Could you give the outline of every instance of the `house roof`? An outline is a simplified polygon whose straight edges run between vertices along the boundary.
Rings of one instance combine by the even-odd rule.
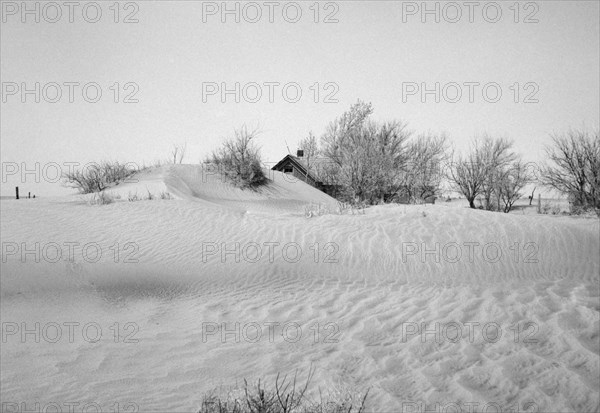
[[[314,181],[321,182],[326,180],[325,172],[327,167],[332,165],[332,162],[329,158],[320,156],[314,157],[310,159],[310,167],[307,167],[307,161],[305,157],[302,158],[288,154],[271,169],[276,170],[281,170],[284,164],[289,161],[291,163],[301,171],[301,173],[306,175],[308,170],[308,176],[314,180]]]

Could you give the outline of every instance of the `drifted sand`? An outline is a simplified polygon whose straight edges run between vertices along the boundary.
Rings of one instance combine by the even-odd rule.
[[[306,219],[305,206],[312,203],[335,212],[336,201],[302,182],[288,182],[281,173],[273,173],[273,183],[257,192],[241,191],[196,166],[180,165],[139,173],[135,182],[122,184],[109,191],[122,197],[111,205],[89,206],[81,196],[1,202],[1,232],[3,246],[0,307],[4,333],[1,351],[2,402],[35,403],[95,402],[106,411],[116,403],[135,403],[141,411],[198,411],[203,393],[219,387],[239,384],[243,379],[272,381],[277,373],[307,372],[312,364],[316,369],[312,388],[361,392],[370,388],[369,411],[409,411],[416,403],[439,404],[495,403],[505,408],[533,403],[540,412],[597,412],[600,408],[600,240],[598,219],[492,213],[443,205],[370,207],[363,213],[328,214]],[[37,242],[47,253],[35,263],[35,255],[9,254],[6,248],[24,243],[31,250]],[[31,329],[38,322],[44,329],[38,344],[34,335],[7,334],[7,329],[24,325]],[[176,199],[127,202],[128,195],[168,192]],[[99,342],[91,343],[83,337],[82,328],[87,322],[103,328]],[[62,258],[53,264],[50,243],[73,245],[71,263],[65,246]],[[84,256],[81,246],[91,243],[102,251],[102,257]],[[64,323],[78,323],[71,341]],[[61,326],[62,337],[53,343],[55,323]],[[223,246],[231,252],[221,257]]]

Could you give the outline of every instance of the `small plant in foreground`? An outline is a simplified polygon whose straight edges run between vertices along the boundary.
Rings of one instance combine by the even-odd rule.
[[[153,194],[147,189],[147,197],[139,196],[136,191],[136,193],[133,193],[129,192],[128,197],[128,201],[131,202],[146,200],[155,200],[159,198],[162,200],[172,200],[174,199],[172,195],[168,192],[164,191],[161,191],[158,196],[157,196]]]
[[[545,202],[542,206],[541,210],[542,214],[548,214],[550,211],[552,207],[552,206],[549,202]]]
[[[305,206],[305,216],[308,218],[314,217],[316,216],[320,216],[331,213],[327,206],[320,203],[316,204],[312,203],[310,204]]]
[[[277,375],[273,388],[269,389],[259,380],[256,386],[251,386],[245,379],[243,388],[230,389],[226,394],[217,395],[213,394],[205,396],[199,413],[360,413],[364,412],[368,391],[363,395],[355,397],[348,395],[342,398],[325,398],[320,391],[320,401],[310,401],[306,393],[315,370],[311,369],[305,383],[300,387],[297,378],[297,371],[292,380],[285,376]]]
[[[120,196],[107,193],[105,191],[101,191],[93,194],[91,198],[90,197],[87,201],[89,205],[107,205],[113,203],[115,200],[120,199]]]
[[[554,204],[551,209],[551,214],[554,215],[559,215],[561,211],[561,207],[557,204]]]
[[[345,202],[338,202],[338,213],[341,215],[348,212],[353,215],[358,214],[365,214],[366,202],[357,202],[353,203]]]
[[[138,197],[137,192],[134,194],[133,195],[130,191],[128,195],[128,200],[129,202],[133,202],[137,201],[141,199],[142,198]]]
[[[351,203],[338,201],[336,209],[332,210],[325,204],[319,203],[312,203],[305,206],[305,217],[309,218],[326,215],[333,214],[342,215],[347,214],[358,215],[365,214],[366,203],[364,202]]]

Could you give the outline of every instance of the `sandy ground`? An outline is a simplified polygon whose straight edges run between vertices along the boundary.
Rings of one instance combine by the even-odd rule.
[[[205,392],[259,378],[272,382],[277,372],[303,374],[315,367],[313,390],[363,392],[370,387],[368,410],[419,412],[426,408],[460,406],[463,411],[495,411],[492,406],[542,412],[598,412],[600,408],[600,225],[596,218],[493,213],[448,205],[377,206],[360,213],[332,214],[307,218],[304,208],[312,203],[334,212],[337,202],[302,182],[289,182],[277,172],[273,183],[257,192],[236,190],[217,176],[186,165],[149,171],[113,190],[121,199],[107,206],[89,206],[81,196],[1,202],[2,251],[0,311],[2,323],[0,398],[6,411],[21,403],[45,406],[94,403],[106,411],[122,411],[197,411]],[[128,194],[170,192],[176,199],[127,202]]]

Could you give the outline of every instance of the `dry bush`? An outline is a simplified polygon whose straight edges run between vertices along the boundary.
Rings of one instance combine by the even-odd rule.
[[[338,201],[336,209],[332,210],[325,204],[317,203],[312,203],[305,206],[305,216],[308,218],[332,214],[341,215],[347,214],[356,215],[365,215],[365,209],[369,206],[365,201],[359,202],[354,202],[354,203]]]
[[[80,193],[84,194],[104,191],[106,189],[114,185],[117,185],[133,175],[138,171],[138,167],[132,167],[131,164],[122,164],[118,162],[105,162],[99,164],[95,163],[87,165],[83,169],[70,172],[63,174],[63,185],[77,189]]]
[[[133,202],[141,200],[141,196],[140,198],[137,194],[137,192],[134,194],[133,195],[130,191],[128,194],[128,200],[129,202]]]
[[[175,164],[182,164],[184,158],[186,153],[187,147],[187,142],[183,142],[185,143],[179,145],[173,144],[173,146],[170,155],[170,159],[172,159],[172,163]]]
[[[367,203],[363,201],[364,202],[356,202],[352,203],[348,202],[338,202],[338,215],[342,215],[346,213],[350,213],[352,215],[364,215],[367,207]]]
[[[258,134],[257,130],[249,131],[244,125],[241,129],[235,130],[233,138],[227,139],[217,151],[213,152],[212,157],[208,160],[216,165],[226,178],[236,186],[243,189],[249,188],[253,189],[265,184],[269,181],[263,171],[259,148],[255,144],[255,140]]]
[[[147,194],[145,197],[141,196],[138,195],[137,192],[133,194],[130,191],[128,195],[128,200],[129,202],[133,202],[145,200],[153,200],[157,199],[166,200],[173,200],[174,198],[169,192],[161,191],[158,196],[157,196],[153,194],[147,189]]]
[[[297,372],[292,379],[278,374],[273,388],[269,388],[259,381],[255,386],[250,386],[245,379],[243,388],[232,388],[219,394],[211,394],[204,397],[199,413],[364,413],[368,391],[363,395],[347,393],[343,395],[333,394],[324,397],[320,391],[320,397],[318,401],[312,401],[307,396],[307,391],[314,372],[312,368],[305,383],[301,385],[297,381]]]
[[[554,215],[559,215],[561,213],[561,209],[560,205],[556,204],[554,204],[551,209],[551,214]]]
[[[541,208],[541,213],[544,214],[548,214],[550,211],[552,207],[552,204],[549,202],[544,202]]]
[[[305,216],[308,218],[330,214],[331,212],[327,206],[323,204],[319,203],[318,204],[314,203],[305,206]]]
[[[112,203],[116,200],[120,199],[119,195],[110,194],[104,191],[99,191],[101,192],[96,192],[88,199],[87,203],[90,205],[107,205]]]

